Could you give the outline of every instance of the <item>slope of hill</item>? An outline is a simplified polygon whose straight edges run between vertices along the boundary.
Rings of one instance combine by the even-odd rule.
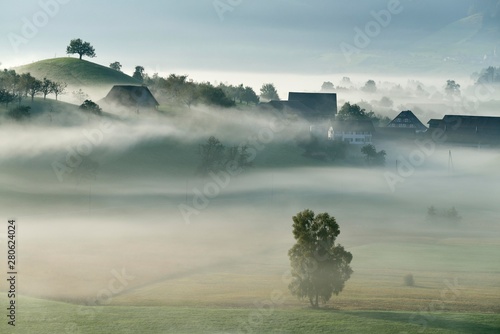
[[[25,73],[29,72],[34,76],[40,79],[45,77],[51,80],[66,82],[72,88],[107,88],[116,84],[125,84],[140,85],[139,81],[119,71],[84,60],[80,60],[76,58],[64,57],[66,58],[57,58],[44,60],[14,68],[19,73]]]

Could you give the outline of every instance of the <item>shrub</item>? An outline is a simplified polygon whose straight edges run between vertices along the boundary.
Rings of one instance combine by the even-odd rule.
[[[21,121],[30,118],[30,113],[31,107],[27,106],[19,106],[10,110],[7,114],[7,116],[17,121]]]
[[[407,286],[414,286],[415,284],[414,278],[412,274],[408,274],[404,276],[404,285]]]

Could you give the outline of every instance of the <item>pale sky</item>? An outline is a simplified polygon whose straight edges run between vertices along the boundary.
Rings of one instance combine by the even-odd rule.
[[[428,32],[466,15],[474,0],[399,0],[362,0],[349,2],[341,0],[109,0],[0,0],[2,4],[0,15],[1,46],[0,51],[1,68],[15,66],[47,58],[65,56],[65,49],[71,39],[81,38],[95,46],[97,57],[90,60],[106,66],[115,61],[121,62],[127,74],[137,65],[144,66],[148,73],[180,73],[203,77],[203,74],[227,73],[220,78],[214,77],[211,81],[241,76],[273,73],[295,76],[312,75],[320,77],[348,71],[350,64],[339,50],[342,43],[354,45],[355,27],[363,28],[373,19],[372,12],[385,11],[392,2],[399,3],[400,13],[392,16],[387,27],[383,27],[360,52],[375,53],[388,47],[402,49],[424,38]]]

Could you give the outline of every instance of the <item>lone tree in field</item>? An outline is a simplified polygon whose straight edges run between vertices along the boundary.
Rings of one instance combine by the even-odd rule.
[[[67,54],[78,54],[79,56],[80,61],[84,55],[85,56],[92,58],[96,57],[95,51],[94,47],[90,45],[90,43],[82,41],[81,39],[74,39],[72,40],[71,40],[70,44],[67,48]]]
[[[293,217],[293,233],[297,243],[289,250],[288,254],[290,259],[292,280],[289,286],[291,293],[300,299],[307,298],[313,308],[318,308],[320,299],[323,303],[329,302],[333,294],[337,295],[343,290],[345,283],[350,277],[353,271],[350,266],[353,256],[340,245],[335,244],[336,239],[340,232],[339,227],[334,217],[330,217],[329,213],[322,213],[315,216],[314,211],[306,210]]]

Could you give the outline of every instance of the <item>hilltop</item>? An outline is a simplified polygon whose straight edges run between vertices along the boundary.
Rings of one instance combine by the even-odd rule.
[[[112,85],[121,84],[141,85],[141,83],[135,79],[123,73],[101,65],[84,60],[80,60],[76,58],[66,57],[62,58],[56,58],[44,60],[14,68],[19,73],[30,73],[35,77],[40,79],[45,77],[51,80],[66,82],[70,88],[99,88],[110,89]]]

